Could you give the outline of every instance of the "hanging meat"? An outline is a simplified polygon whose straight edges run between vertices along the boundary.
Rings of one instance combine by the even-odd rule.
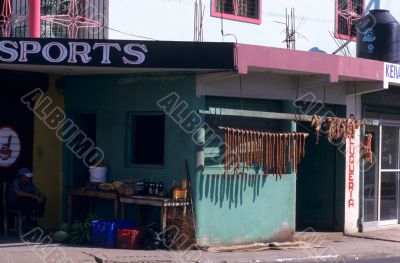
[[[360,128],[361,122],[360,120],[356,120],[353,115],[350,118],[346,119],[342,118],[338,118],[328,117],[326,121],[328,128],[328,139],[331,143],[332,142],[336,140],[341,140],[344,144],[348,138],[354,139],[355,137],[356,130]]]
[[[225,141],[225,151],[224,174],[227,175],[232,172],[235,176],[238,173],[245,174],[245,171],[254,168],[258,169],[262,168],[265,175],[271,173],[277,176],[281,176],[287,173],[287,163],[291,163],[292,172],[297,173],[297,167],[300,161],[305,155],[305,145],[308,134],[302,133],[275,133],[219,127],[225,131],[224,137]]]
[[[322,120],[320,116],[314,115],[313,114],[311,121],[311,127],[315,129],[316,137],[316,144],[320,143],[319,142],[320,131],[322,126]]]
[[[355,121],[353,114],[347,121],[347,137],[353,139],[354,139],[356,128],[357,130],[357,126],[360,126],[356,123],[356,119]]]
[[[229,152],[228,141],[228,131],[226,128],[224,135],[224,143],[225,141],[224,146],[225,146],[224,153],[224,159],[225,157],[224,164],[224,174],[226,177],[227,173],[227,169],[228,171],[227,164],[228,164],[227,157],[227,153]]]
[[[364,137],[362,149],[363,151],[363,155],[362,155],[364,159],[368,162],[372,164],[373,162],[372,145],[372,134],[365,134]]]

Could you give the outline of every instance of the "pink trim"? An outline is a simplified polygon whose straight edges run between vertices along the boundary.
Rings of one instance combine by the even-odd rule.
[[[211,3],[211,16],[219,18],[227,19],[237,21],[249,23],[256,24],[260,25],[262,22],[262,0],[258,0],[259,6],[259,8],[258,19],[251,18],[239,16],[237,15],[228,14],[219,12],[216,10],[216,6],[215,1],[217,0],[212,0]]]
[[[357,37],[351,37],[347,35],[337,33],[337,30],[335,33],[335,37],[340,39],[347,40],[356,41],[357,39]]]
[[[242,44],[238,44],[237,48],[238,60],[238,72],[246,75],[251,68],[279,71],[288,73],[301,73],[321,75],[328,75],[332,83],[338,82],[340,78],[350,78],[362,81],[384,81],[384,62],[357,58],[340,56],[313,52],[292,50],[259,46]]]
[[[352,37],[348,35],[340,34],[338,32],[338,8],[339,4],[338,1],[340,0],[335,0],[335,37],[338,38],[346,40],[350,40],[355,41],[357,40],[357,37]],[[366,11],[366,0],[363,0],[363,16],[365,15]],[[349,0],[347,1],[351,1],[353,0]]]
[[[39,0],[29,0],[29,36],[32,38],[40,38],[41,36],[40,28],[41,14],[41,1]]]

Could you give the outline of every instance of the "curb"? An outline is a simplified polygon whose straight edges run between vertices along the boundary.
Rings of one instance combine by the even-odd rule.
[[[390,239],[381,238],[375,237],[361,236],[350,234],[344,234],[344,236],[346,236],[356,238],[365,239],[381,241],[397,243],[400,243],[400,241],[398,241]]]

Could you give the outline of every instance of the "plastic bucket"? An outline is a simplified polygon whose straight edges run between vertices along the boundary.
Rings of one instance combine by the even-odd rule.
[[[118,229],[117,232],[117,248],[124,249],[140,249],[141,245],[142,235],[142,231],[138,229]]]
[[[107,171],[108,171],[106,167],[90,167],[89,171],[90,173],[90,182],[95,183],[105,183],[106,181],[106,177]]]
[[[117,233],[118,229],[133,229],[138,226],[134,221],[107,220],[93,220],[92,223],[92,235],[93,245],[97,246],[109,248],[114,248],[116,244],[117,238]]]

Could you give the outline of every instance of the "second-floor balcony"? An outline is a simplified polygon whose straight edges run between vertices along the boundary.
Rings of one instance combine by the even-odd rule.
[[[107,38],[108,6],[108,1],[104,0],[41,0],[40,17],[40,36],[45,38],[96,39],[102,39]],[[29,19],[30,9],[29,0],[0,0],[0,37],[29,37]]]

